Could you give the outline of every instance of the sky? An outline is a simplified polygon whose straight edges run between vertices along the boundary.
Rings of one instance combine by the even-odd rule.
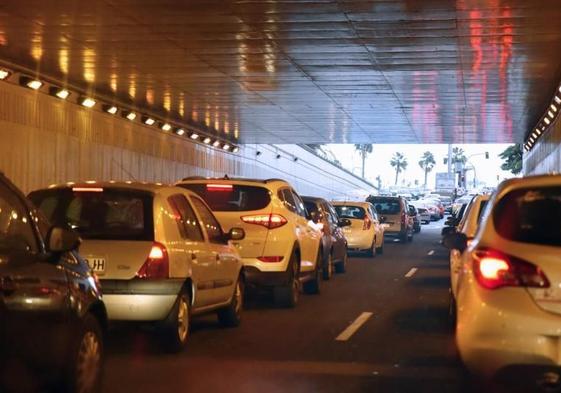
[[[434,188],[435,182],[435,172],[447,172],[447,166],[442,161],[447,157],[448,145],[444,144],[379,144],[373,146],[373,151],[367,158],[365,168],[365,178],[377,186],[376,177],[380,174],[383,187],[393,186],[395,182],[395,169],[389,164],[394,152],[400,152],[405,155],[408,162],[407,169],[399,175],[399,185],[404,179],[406,184],[411,183],[413,186],[416,179],[421,187],[424,182],[424,172],[418,164],[424,152],[429,151],[433,153],[437,165],[428,176],[427,181],[428,188]],[[498,182],[514,176],[509,172],[501,171],[500,166],[504,161],[497,156],[511,144],[459,144],[452,146],[463,148],[468,159],[468,166],[474,165],[478,182],[483,182],[488,186],[496,186]],[[360,176],[361,172],[361,158],[359,153],[355,150],[354,145],[343,145],[331,144],[322,146],[325,151],[331,151],[336,158],[340,161],[345,168]],[[469,171],[467,175],[467,181],[471,184],[473,180],[473,171]],[[489,159],[485,159],[485,152],[489,152]]]

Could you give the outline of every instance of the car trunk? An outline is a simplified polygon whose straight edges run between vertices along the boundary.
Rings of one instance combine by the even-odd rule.
[[[80,247],[80,253],[88,262],[88,263],[101,279],[117,279],[121,280],[132,279],[146,261],[152,247],[153,241],[132,241],[110,240],[96,240],[90,239],[84,240]]]
[[[550,285],[548,288],[527,288],[527,291],[539,307],[546,311],[558,314],[561,314],[561,266],[559,258],[559,248],[545,247],[537,253],[534,247],[527,247],[523,255],[518,255],[519,257],[539,267],[543,272],[549,281]]]
[[[225,212],[213,212],[226,232],[234,227],[243,228],[245,232],[245,237],[243,240],[234,242],[242,258],[255,258],[263,255],[265,245],[269,231],[265,226],[255,224],[247,223],[242,220],[242,217],[267,215],[272,212],[272,205],[267,208],[267,211],[247,211]]]

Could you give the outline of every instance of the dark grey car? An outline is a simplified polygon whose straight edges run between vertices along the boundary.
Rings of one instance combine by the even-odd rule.
[[[346,269],[347,259],[347,241],[340,227],[348,226],[352,223],[347,219],[339,219],[335,209],[329,202],[321,198],[303,196],[303,200],[310,219],[316,223],[322,225],[322,251],[323,261],[322,272],[324,280],[328,280],[332,277],[333,270],[340,273],[344,273]]]
[[[50,227],[25,197],[4,175],[0,173],[0,392],[41,391],[47,388],[57,392],[96,392],[99,388],[103,354],[103,331],[106,324],[106,313],[97,280],[88,265],[76,252],[80,239],[76,233],[62,228]]]

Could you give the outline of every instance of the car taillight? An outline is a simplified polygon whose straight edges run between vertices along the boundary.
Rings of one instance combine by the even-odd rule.
[[[363,230],[369,230],[371,228],[372,222],[368,217],[365,217],[364,219],[363,226]]]
[[[139,270],[136,275],[138,278],[147,279],[154,279],[169,278],[169,260],[167,250],[161,243],[154,242],[147,258],[145,262]]]
[[[402,225],[406,225],[406,214],[403,212],[402,211],[401,218],[401,223]]]
[[[282,261],[283,260],[283,256],[259,256],[261,257],[257,257],[257,259],[263,262],[273,263],[277,263]]]
[[[277,214],[267,214],[265,215],[258,215],[242,216],[241,219],[244,223],[251,224],[260,225],[265,227],[269,229],[274,229],[282,226],[287,223],[287,219],[281,215]]]
[[[497,289],[503,287],[531,287],[546,288],[550,286],[549,281],[542,270],[538,267],[531,263],[495,250],[485,249],[483,250],[476,250],[472,252],[474,274],[479,284],[483,287],[489,289]]]

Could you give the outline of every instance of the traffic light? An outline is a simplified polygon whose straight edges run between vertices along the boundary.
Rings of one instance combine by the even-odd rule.
[[[485,158],[488,159],[489,159],[489,152],[485,152]]]

